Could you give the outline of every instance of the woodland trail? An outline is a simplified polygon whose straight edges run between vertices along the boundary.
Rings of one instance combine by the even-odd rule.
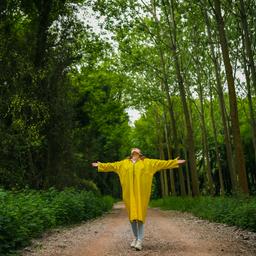
[[[139,256],[144,255],[199,256],[215,256],[219,255],[223,256],[234,256],[238,255],[249,256],[256,256],[256,233],[241,230],[235,227],[231,227],[221,224],[212,223],[197,218],[188,213],[182,213],[174,211],[164,211],[157,209],[148,209],[147,219],[145,225],[145,235],[142,252],[134,249],[130,248],[130,243],[133,237],[125,209],[122,203],[118,203],[113,208],[111,212],[97,219],[71,227],[61,228],[44,234],[42,238],[34,240],[32,246],[25,248],[22,252],[22,256],[72,256],[133,255]]]

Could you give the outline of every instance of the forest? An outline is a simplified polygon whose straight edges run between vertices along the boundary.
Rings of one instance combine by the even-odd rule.
[[[106,162],[117,161],[129,156],[131,147],[139,147],[145,156],[151,158],[172,159],[178,156],[186,161],[186,165],[174,170],[164,170],[155,175],[152,191],[152,199],[168,196],[245,196],[254,197],[256,193],[256,46],[256,3],[252,0],[90,0],[1,0],[0,5],[0,196],[4,201],[2,194],[21,190],[46,191],[50,189],[62,191],[68,188],[91,191],[101,196],[110,195],[115,198],[121,198],[121,189],[117,175],[113,173],[98,174],[90,163],[97,161]],[[136,110],[141,114],[133,124],[129,119],[129,110]]]
[[[69,186],[90,186],[90,181],[96,183],[104,193],[118,195],[118,180],[111,173],[99,178],[90,165],[93,160],[110,161],[121,159],[128,155],[132,146],[140,147],[146,156],[165,159],[179,156],[188,160],[186,168],[178,171],[165,171],[161,173],[162,194],[197,195],[202,194],[221,195],[238,192],[254,194],[256,189],[256,131],[255,102],[256,83],[255,62],[255,1],[64,1],[14,1],[1,1],[1,63],[1,104],[1,116],[0,131],[1,135],[0,182],[5,189],[26,187],[44,189],[54,186],[58,188]],[[142,114],[132,127],[128,123],[127,108],[135,108]]]

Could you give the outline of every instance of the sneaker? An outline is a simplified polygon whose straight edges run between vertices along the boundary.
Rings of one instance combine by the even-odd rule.
[[[135,246],[136,250],[142,250],[142,240],[138,239]]]
[[[134,239],[131,244],[131,247],[135,248],[137,240],[138,239]]]

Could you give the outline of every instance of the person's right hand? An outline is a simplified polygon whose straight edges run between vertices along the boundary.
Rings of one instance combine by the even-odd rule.
[[[92,164],[93,167],[98,167],[98,163],[100,162],[95,162],[93,163]]]

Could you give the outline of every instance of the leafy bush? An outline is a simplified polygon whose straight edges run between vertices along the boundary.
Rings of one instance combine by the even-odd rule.
[[[38,237],[44,230],[62,225],[77,223],[83,220],[94,218],[111,209],[113,205],[113,198],[109,196],[101,197],[92,192],[84,191],[80,191],[73,188],[68,188],[60,192],[53,188],[46,191],[38,191],[26,189],[22,191],[5,191],[0,189],[0,255],[6,255],[16,249],[28,245],[32,237]]]
[[[94,194],[99,195],[100,195],[100,191],[96,184],[91,180],[83,179],[78,177],[77,176],[75,180],[74,187],[76,187],[76,188],[81,190],[92,191]]]
[[[114,197],[108,196],[104,196],[102,199],[102,206],[104,211],[108,211],[112,209],[114,202],[115,202],[117,201],[112,198]]]
[[[166,197],[158,200],[154,200],[150,202],[151,207],[159,207],[163,209],[170,210],[176,210],[181,211],[192,212],[196,216],[213,221],[221,223],[225,223],[230,225],[234,225],[239,227],[253,231],[256,231],[256,198],[254,197],[244,198],[246,197],[199,197],[195,198],[187,197]]]

